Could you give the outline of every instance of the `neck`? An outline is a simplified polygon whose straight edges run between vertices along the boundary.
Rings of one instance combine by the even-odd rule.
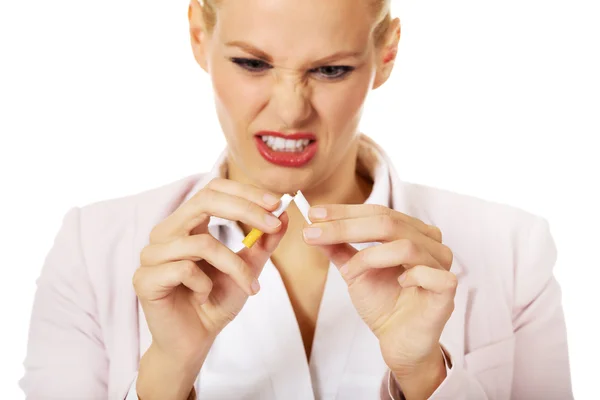
[[[312,187],[303,191],[304,195],[311,205],[328,204],[358,204],[362,203],[367,199],[372,187],[372,183],[361,175],[357,174],[357,154],[358,148],[357,144],[353,146],[348,155],[336,169],[334,173],[317,186]]]

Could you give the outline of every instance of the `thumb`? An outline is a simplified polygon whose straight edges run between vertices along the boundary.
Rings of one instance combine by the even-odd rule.
[[[237,253],[252,269],[256,277],[260,274],[265,264],[277,247],[287,230],[289,222],[289,217],[286,211],[279,218],[282,223],[280,230],[274,234],[265,234],[249,249],[245,247]]]

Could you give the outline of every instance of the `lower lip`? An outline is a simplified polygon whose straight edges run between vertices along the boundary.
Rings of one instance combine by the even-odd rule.
[[[292,152],[276,151],[267,146],[260,136],[256,136],[255,139],[259,152],[266,161],[279,166],[296,168],[301,167],[309,163],[316,154],[317,150],[317,142],[315,141],[306,146],[302,152]]]

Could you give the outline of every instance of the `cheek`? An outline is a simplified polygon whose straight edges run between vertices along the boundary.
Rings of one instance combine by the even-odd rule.
[[[239,114],[243,105],[238,96],[235,89],[236,84],[235,79],[235,75],[224,69],[222,67],[216,66],[211,76],[214,94],[217,108],[222,117],[235,118],[235,115]]]
[[[243,160],[243,156],[255,144],[251,136],[252,122],[261,108],[261,95],[264,91],[256,81],[252,82],[238,70],[236,66],[226,60],[212,65],[211,74],[212,85],[215,98],[215,106],[218,119],[223,133],[233,156],[237,160]]]
[[[261,99],[261,93],[265,91],[257,83],[250,80],[237,70],[237,67],[228,61],[224,61],[214,66],[213,72],[211,76],[218,111],[221,119],[230,119],[228,126],[233,122],[236,126],[248,124],[255,112],[260,107]]]
[[[346,137],[354,134],[358,126],[365,101],[371,86],[371,76],[370,71],[357,71],[355,75],[343,82],[320,86],[314,93],[314,105],[325,124],[329,132],[336,135],[336,137]]]

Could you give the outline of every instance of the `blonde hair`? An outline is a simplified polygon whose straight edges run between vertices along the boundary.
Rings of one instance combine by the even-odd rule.
[[[392,20],[391,16],[390,1],[392,0],[366,0],[370,2],[370,6],[375,22],[373,31],[373,35],[376,48],[382,45]],[[218,4],[221,0],[197,0],[203,5],[203,21],[206,29],[210,34],[213,30],[217,19],[216,11]]]

